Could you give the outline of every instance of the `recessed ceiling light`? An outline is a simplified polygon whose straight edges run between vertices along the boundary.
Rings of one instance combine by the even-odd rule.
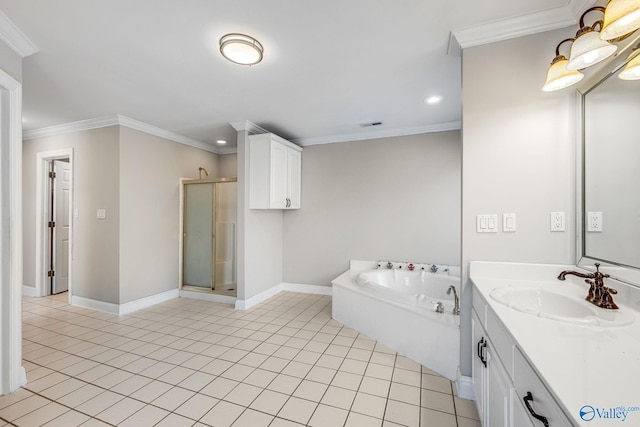
[[[219,42],[221,54],[228,60],[237,64],[244,65],[253,65],[259,63],[263,58],[263,54],[264,50],[262,45],[254,38],[245,34],[233,33],[222,36]]]
[[[442,97],[438,95],[434,95],[434,96],[427,97],[424,101],[427,104],[435,104],[439,103],[442,99]]]
[[[227,143],[227,141],[223,139],[219,139],[215,142],[218,144],[223,145]]]

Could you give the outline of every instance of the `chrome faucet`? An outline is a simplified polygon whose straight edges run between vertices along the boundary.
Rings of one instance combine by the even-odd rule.
[[[455,315],[459,315],[460,313],[459,297],[458,296],[457,291],[454,285],[452,285],[448,288],[447,293],[449,296],[451,293],[452,290],[454,294],[454,307],[452,313]]]
[[[595,263],[596,271],[592,273],[587,273],[587,274],[574,271],[564,271],[559,274],[558,279],[564,281],[567,275],[573,275],[584,278],[586,283],[590,285],[589,291],[587,297],[584,299],[597,306],[606,309],[618,309],[611,295],[618,294],[615,289],[604,286],[604,279],[610,277],[610,276],[599,271],[600,263]]]

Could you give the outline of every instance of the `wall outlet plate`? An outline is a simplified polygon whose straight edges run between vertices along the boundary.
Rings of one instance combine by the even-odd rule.
[[[603,232],[603,212],[587,212],[587,232]]]
[[[555,232],[565,232],[565,212],[550,212],[550,231]]]

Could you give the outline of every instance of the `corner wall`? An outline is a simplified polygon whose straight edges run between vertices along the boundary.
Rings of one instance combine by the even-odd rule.
[[[558,30],[463,50],[463,157],[462,250],[463,286],[468,282],[468,261],[475,260],[573,264],[575,260],[575,223],[576,95],[573,88],[548,94],[541,90],[554,49],[559,41],[573,34],[574,28]],[[517,213],[517,231],[512,233],[483,233],[476,233],[476,214]],[[471,375],[471,342],[470,325],[471,299],[470,286],[465,287],[462,299],[462,316],[461,370],[464,375]],[[552,211],[566,212],[566,232],[550,232],[550,215]]]
[[[349,260],[375,260],[384,259],[459,265],[460,249],[460,206],[461,132],[455,131],[399,137],[310,146],[304,148],[302,174],[302,209],[284,211],[284,282],[328,286],[332,280],[349,268]]]

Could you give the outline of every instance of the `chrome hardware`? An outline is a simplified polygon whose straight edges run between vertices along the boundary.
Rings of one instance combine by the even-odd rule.
[[[438,270],[438,268],[435,264],[431,266],[430,269],[432,273],[436,273]]]
[[[585,283],[590,285],[589,291],[587,296],[585,299],[591,303],[601,308],[608,309],[618,309],[618,307],[613,300],[611,294],[617,294],[616,290],[604,286],[604,279],[611,277],[607,274],[601,273],[599,270],[600,263],[595,263],[596,269],[595,273],[589,273],[587,274],[569,270],[561,272],[557,278],[558,280],[565,281],[567,275],[576,275],[574,276],[585,278]]]
[[[447,293],[449,296],[451,293],[452,290],[454,294],[454,307],[452,313],[455,315],[459,315],[460,313],[459,297],[458,296],[457,291],[454,285],[452,285],[448,288]]]
[[[393,268],[393,264],[391,262],[387,262],[386,267],[386,269],[391,269]]]
[[[436,313],[443,313],[444,311],[444,306],[442,302],[438,302],[436,305],[436,310],[435,308]]]

